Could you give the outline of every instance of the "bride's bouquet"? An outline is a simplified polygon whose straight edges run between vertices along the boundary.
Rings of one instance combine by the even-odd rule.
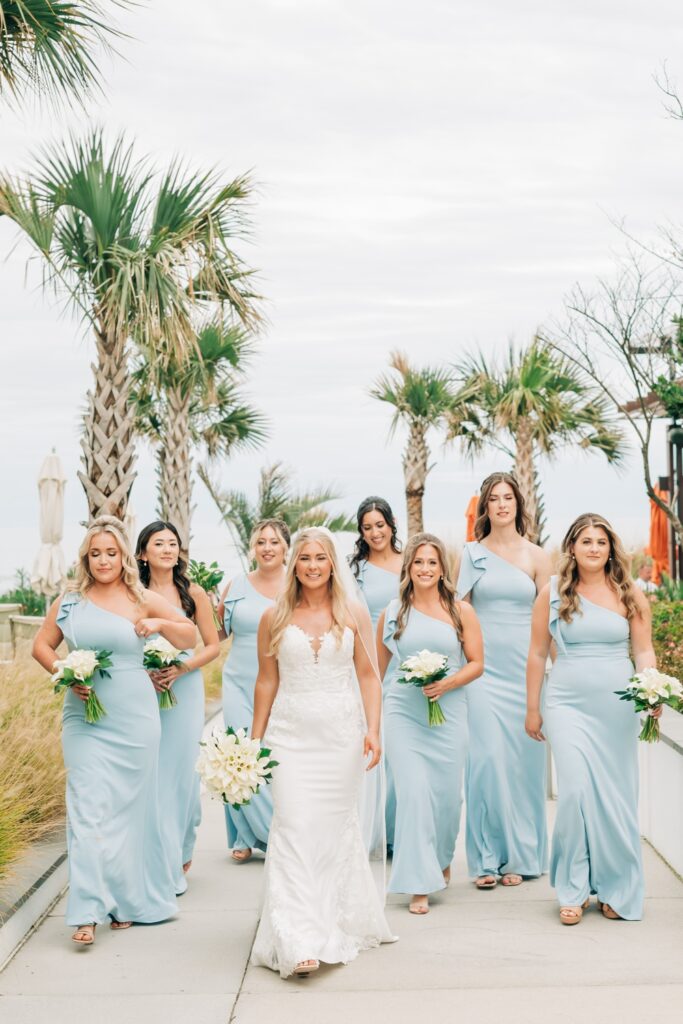
[[[408,658],[400,665],[400,669],[403,674],[397,681],[403,684],[416,686],[422,688],[447,676],[448,672],[448,657],[425,649]],[[428,723],[430,727],[444,724],[446,720],[438,700],[428,700]]]
[[[212,797],[221,799],[235,809],[248,804],[253,796],[259,792],[261,786],[271,781],[272,771],[279,763],[271,758],[271,749],[262,747],[260,739],[250,739],[243,728],[236,730],[229,726],[226,732],[214,727],[208,740],[200,743],[201,749],[196,769]]]
[[[207,567],[206,563],[190,560],[187,571],[188,578],[203,589],[211,599],[214,621],[217,629],[221,629],[222,625],[217,615],[214,603],[214,598],[218,601],[218,587],[224,576],[224,572],[218,568],[217,562],[213,562]]]
[[[148,670],[159,670],[182,664],[180,656],[181,652],[163,637],[159,636],[146,641],[143,651],[143,667]],[[160,711],[177,706],[177,699],[171,687],[158,694]]]
[[[650,667],[634,675],[630,680],[630,685],[623,691],[614,691],[621,699],[634,702],[634,709],[637,713],[650,712],[663,705],[679,710],[682,702],[683,694],[683,687],[678,679],[660,672],[655,668]],[[638,739],[648,742],[657,742],[660,738],[660,722],[648,713]]]
[[[57,693],[74,685],[90,686],[90,692],[85,702],[85,722],[91,724],[97,723],[106,713],[92,685],[93,676],[99,671],[100,675],[109,678],[111,674],[105,670],[112,666],[111,656],[113,652],[104,650],[98,651],[87,649],[78,649],[70,652],[67,657],[56,661],[56,670],[51,677],[51,681],[55,684],[53,692]]]

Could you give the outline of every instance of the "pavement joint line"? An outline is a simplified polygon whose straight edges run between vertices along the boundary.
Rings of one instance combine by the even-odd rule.
[[[675,876],[679,881],[683,882],[683,878],[652,843],[645,837],[641,835],[641,840],[652,850],[663,863]]]
[[[236,1020],[237,1007],[241,996],[246,976],[251,964],[251,957],[256,935],[260,921],[260,916],[259,914],[250,945],[244,968],[230,1014],[228,1020],[228,1024],[233,1024]]]

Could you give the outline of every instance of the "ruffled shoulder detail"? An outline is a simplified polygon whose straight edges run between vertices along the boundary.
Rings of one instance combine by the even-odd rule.
[[[241,574],[232,580],[229,591],[224,603],[224,622],[226,635],[230,635],[232,619],[236,605],[240,601],[246,598],[247,594],[247,579],[245,574]]]
[[[366,559],[361,559],[357,565],[357,575],[354,574],[356,580],[361,590],[365,589],[364,588],[367,565],[368,564]]]
[[[488,554],[485,547],[477,541],[466,542],[463,550],[456,589],[458,599],[464,599],[471,592],[478,581],[482,578],[486,571],[486,565]]]
[[[81,593],[74,591],[70,591],[65,593],[61,599],[56,619],[57,624],[64,633],[63,625],[67,622],[72,611],[81,601]]]
[[[387,649],[395,655],[397,654],[397,643],[394,636],[397,626],[397,620],[400,604],[398,599],[393,599],[386,608],[385,613],[383,636],[383,642]]]
[[[566,648],[561,629],[561,620],[559,614],[561,599],[558,590],[558,578],[556,574],[550,577],[549,586],[549,630],[558,647],[562,652],[566,652]]]

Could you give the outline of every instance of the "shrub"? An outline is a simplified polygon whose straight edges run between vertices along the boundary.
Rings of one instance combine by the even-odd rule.
[[[657,659],[658,669],[683,681],[683,601],[656,600],[652,605],[653,640]]]
[[[15,587],[0,596],[0,603],[12,603],[21,605],[21,614],[32,616],[43,616],[45,612],[45,597],[33,590],[30,585],[30,575],[25,569],[18,569],[15,575]]]

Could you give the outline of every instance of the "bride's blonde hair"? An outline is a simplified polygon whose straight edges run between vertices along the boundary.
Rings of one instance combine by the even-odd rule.
[[[315,542],[320,545],[330,561],[332,570],[328,585],[328,593],[331,599],[332,626],[331,631],[339,648],[347,623],[349,613],[344,589],[340,581],[335,547],[326,532],[314,527],[300,531],[295,538],[290,559],[286,571],[284,587],[276,602],[271,627],[270,655],[276,656],[285,631],[291,620],[300,600],[302,588],[296,574],[297,562],[304,545]]]
[[[74,578],[67,583],[66,592],[79,592],[84,599],[95,582],[89,567],[88,555],[91,541],[94,536],[103,533],[113,536],[121,553],[122,561],[121,578],[135,603],[140,604],[144,598],[144,588],[140,580],[137,563],[134,557],[132,549],[120,520],[112,516],[103,515],[91,522],[80,545]]]

